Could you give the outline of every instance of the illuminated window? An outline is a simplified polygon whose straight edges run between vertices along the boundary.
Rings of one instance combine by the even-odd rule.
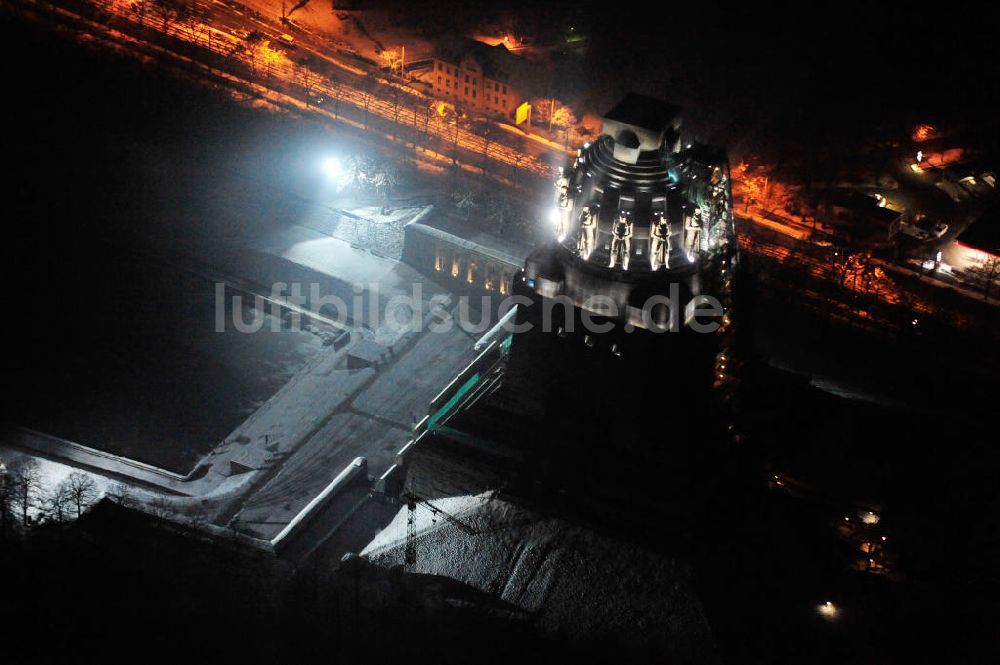
[[[492,264],[487,264],[485,271],[484,286],[485,290],[490,291],[494,290],[495,284],[495,273],[496,267]]]
[[[475,279],[475,272],[477,268],[477,265],[475,261],[470,260],[467,265],[466,278],[466,282],[470,284],[474,283]]]
[[[509,284],[510,278],[507,272],[505,271],[501,273],[500,283],[499,286],[499,290],[502,295],[506,295],[509,291]]]
[[[435,271],[439,272],[442,270],[445,260],[442,250],[437,249],[435,253],[435,258],[434,267]]]
[[[452,260],[451,271],[451,276],[454,278],[458,278],[460,271],[460,258],[456,255]]]

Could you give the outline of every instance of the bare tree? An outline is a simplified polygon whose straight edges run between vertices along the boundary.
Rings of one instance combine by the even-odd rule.
[[[377,170],[372,179],[372,184],[381,202],[381,211],[383,215],[388,213],[389,202],[390,196],[398,181],[398,177],[395,169],[388,165],[383,164]]]
[[[152,0],[154,8],[161,19],[163,32],[169,35],[170,27],[171,20],[182,20],[188,12],[188,6],[178,0]]]
[[[401,56],[400,52],[394,49],[382,50],[379,55],[386,64],[388,66],[390,74],[395,74],[401,63]]]
[[[486,202],[486,220],[494,225],[498,235],[504,235],[505,232],[512,223],[516,224],[518,221],[519,212],[507,196],[499,195],[493,195],[488,198]]]
[[[318,84],[322,77],[316,72],[320,65],[320,61],[316,56],[309,54],[300,59],[296,64],[295,70],[298,76],[300,84],[306,89],[307,95],[307,105],[309,102],[309,95],[313,92],[313,88]]]
[[[967,272],[972,276],[982,293],[984,301],[988,301],[993,291],[994,287],[1000,285],[1000,258],[991,257],[980,265],[968,269]]]
[[[393,115],[392,138],[393,142],[397,139],[398,129],[400,118],[401,105],[403,98],[401,91],[394,87],[391,87],[389,91],[389,98],[393,105]]]
[[[440,117],[440,111],[438,110],[442,103],[438,102],[434,102],[424,106],[424,115],[423,132],[426,134],[429,130],[429,124],[432,117]]]
[[[256,66],[257,56],[266,38],[266,36],[261,31],[253,31],[246,36],[244,48],[250,57],[251,71],[252,76],[256,76]]]
[[[72,472],[60,485],[60,487],[64,486],[70,503],[75,510],[78,518],[82,515],[83,511],[91,505],[97,498],[99,493],[95,482],[90,475],[80,472]]]
[[[162,519],[166,519],[174,515],[174,511],[171,502],[165,495],[158,495],[150,501],[147,504],[152,514],[157,517]]]
[[[68,511],[72,504],[65,479],[49,493],[45,501],[45,508],[48,516],[58,522],[62,522],[66,519]]]
[[[473,129],[483,140],[483,149],[482,154],[483,158],[481,166],[482,173],[485,175],[489,154],[489,149],[493,140],[496,135],[496,127],[492,122],[485,120],[479,120],[474,123]]]
[[[190,526],[197,529],[201,529],[209,524],[209,518],[206,510],[201,506],[196,506],[188,517]]]
[[[452,166],[458,165],[457,155],[460,136],[461,132],[469,129],[469,122],[464,113],[460,110],[456,108],[454,119],[454,128],[452,146]]]
[[[19,464],[11,474],[11,489],[13,493],[13,507],[19,514],[22,525],[28,526],[30,522],[29,514],[32,509],[38,507],[41,501],[41,475],[36,459],[27,459]]]
[[[515,191],[518,190],[520,173],[523,162],[525,158],[526,144],[526,140],[520,136],[514,136],[511,147],[514,151],[514,159],[512,165],[511,178],[512,186]]]
[[[6,539],[7,531],[13,515],[13,494],[11,482],[12,482],[11,474],[6,465],[0,459],[0,540]]]
[[[452,202],[456,210],[462,214],[467,220],[479,207],[478,198],[478,193],[472,189],[464,186],[456,188],[452,193]]]
[[[371,186],[377,168],[374,160],[370,157],[364,155],[356,154],[347,159],[337,186],[339,191],[362,191]]]
[[[550,132],[553,125],[556,129],[564,133],[564,147],[568,149],[570,129],[578,122],[572,110],[566,106],[559,106],[552,112],[550,120]]]
[[[136,502],[133,490],[129,485],[122,483],[116,483],[107,489],[106,496],[113,501],[123,507],[130,508],[134,506]]]
[[[359,81],[357,87],[362,96],[363,106],[365,114],[364,119],[364,129],[367,130],[369,125],[370,108],[375,96],[375,89],[377,82],[372,74],[368,74]]]
[[[339,111],[342,97],[344,94],[343,90],[336,77],[331,75],[329,78],[329,83],[332,89],[333,105],[333,109],[334,119],[339,118]]]
[[[139,23],[140,27],[144,27],[145,16],[147,12],[149,4],[148,0],[135,0],[131,3],[130,8],[131,12],[135,15]]]

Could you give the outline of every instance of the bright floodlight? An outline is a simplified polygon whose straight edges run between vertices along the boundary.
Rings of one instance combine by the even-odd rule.
[[[866,511],[860,513],[860,517],[862,522],[867,525],[872,525],[877,524],[880,520],[880,516],[872,511]]]
[[[323,161],[323,169],[327,176],[332,179],[340,176],[342,169],[340,161],[335,158],[329,158]]]
[[[838,618],[839,612],[839,608],[830,601],[827,601],[817,607],[818,613],[824,618],[829,621],[834,621]]]

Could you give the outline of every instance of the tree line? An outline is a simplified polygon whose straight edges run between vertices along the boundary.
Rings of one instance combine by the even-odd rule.
[[[100,491],[92,476],[84,472],[74,471],[52,488],[46,489],[37,459],[27,458],[7,465],[0,461],[0,534],[4,538],[15,531],[28,529],[36,525],[48,522],[62,522],[79,517],[100,498]]]

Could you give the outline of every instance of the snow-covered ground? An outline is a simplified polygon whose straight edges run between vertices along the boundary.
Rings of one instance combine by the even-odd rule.
[[[382,63],[381,52],[385,50],[399,50],[402,45],[406,47],[408,60],[414,57],[425,57],[432,50],[432,45],[395,19],[391,11],[376,9],[342,11],[333,8],[333,2],[313,0],[297,3],[292,0],[285,0],[284,6],[289,19],[295,24],[312,32],[321,34],[340,50],[358,55]],[[245,4],[269,18],[278,19],[282,14],[282,0],[244,0]]]
[[[415,513],[417,563],[406,568],[410,572],[450,577],[496,597],[522,610],[541,628],[575,639],[591,640],[610,635],[635,648],[662,653],[665,662],[706,662],[711,651],[710,631],[699,601],[688,585],[685,569],[676,561],[507,502],[488,493],[435,499],[418,503]],[[404,564],[408,511],[404,506],[393,520],[361,553],[374,563],[388,567]]]

